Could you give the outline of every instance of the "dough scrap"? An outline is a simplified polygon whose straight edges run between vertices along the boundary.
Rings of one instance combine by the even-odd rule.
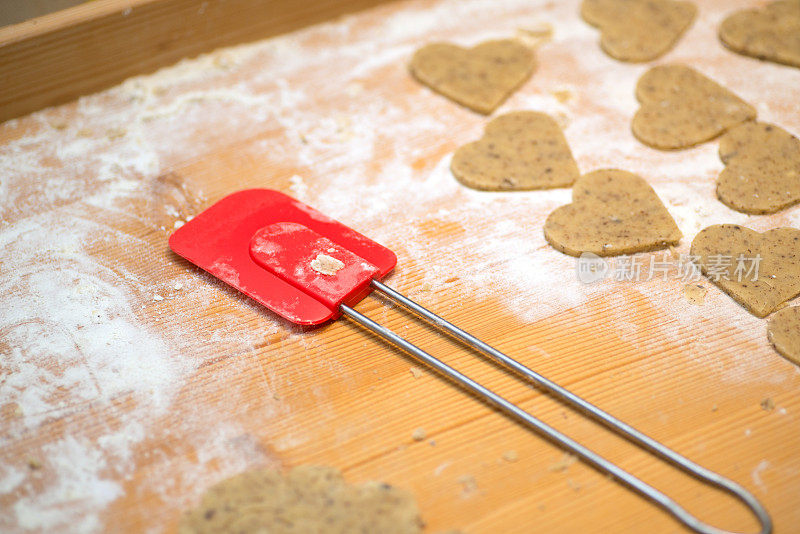
[[[697,284],[686,284],[684,287],[684,295],[687,300],[691,303],[695,305],[704,305],[705,297],[707,293],[707,288],[701,285]]]
[[[758,122],[748,122],[735,127],[726,133],[720,140],[719,153],[721,159],[726,166],[719,177],[717,187],[718,198],[731,208],[748,214],[765,214],[774,213],[800,202],[800,140],[777,126]]]
[[[724,224],[706,227],[694,238],[690,252],[705,275],[749,311],[758,317],[763,317],[774,311],[786,301],[800,294],[800,230],[788,227],[775,229],[762,233],[738,225]],[[748,271],[757,263],[751,259],[759,255],[757,279]],[[737,272],[740,264],[744,266],[741,278]],[[740,262],[740,255],[745,261]]]
[[[581,7],[581,16],[588,23],[601,30],[601,47],[610,56],[621,61],[640,62],[653,60],[667,52],[678,40],[694,21],[697,11],[696,6],[692,2],[669,0],[584,0]]]
[[[691,68],[680,64],[656,66],[647,71],[637,83],[636,96],[642,105],[633,118],[632,127],[634,135],[642,142],[655,148],[666,150],[687,148],[715,138],[735,125],[756,118],[756,109],[720,85]]]
[[[800,67],[800,0],[782,0],[773,2],[761,8],[746,9],[735,12],[723,21],[719,29],[719,38],[723,44],[738,53],[756,58],[793,66]]]
[[[544,226],[544,233],[548,242],[559,251],[574,256],[587,252],[602,256],[612,256],[665,248],[678,243],[682,235],[675,222],[653,189],[639,176],[622,170],[605,169],[592,172],[580,177],[573,187],[573,203],[558,208],[549,215]]]
[[[334,275],[346,265],[343,262],[326,254],[319,253],[309,264],[311,269],[324,275]]]
[[[448,43],[431,43],[416,51],[409,64],[410,71],[415,78],[435,91],[462,105],[482,114],[489,114],[497,107],[532,74],[536,64],[534,52],[528,47],[516,40],[507,39],[487,41],[469,49],[464,48]]]
[[[463,146],[456,151],[451,162],[451,171],[460,182],[469,187],[482,190],[527,190],[571,186],[579,176],[579,170],[561,130],[556,121],[544,113],[521,111],[502,115],[489,122],[481,139]]]
[[[188,511],[183,515],[179,527],[179,534],[245,533],[298,534],[317,532],[348,534],[354,532],[378,532],[390,534],[416,534],[421,532],[422,525],[415,499],[406,492],[382,483],[368,483],[356,486],[346,485],[339,471],[332,467],[300,466],[284,475],[276,471],[264,469],[248,471],[223,481],[208,490],[197,508]]]
[[[800,306],[795,306],[782,309],[772,317],[768,324],[768,337],[771,342],[779,353],[794,363],[800,366]]]

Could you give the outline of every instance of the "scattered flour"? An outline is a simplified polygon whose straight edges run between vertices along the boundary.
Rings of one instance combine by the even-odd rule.
[[[622,338],[634,342],[641,340],[627,310],[631,291],[660,311],[651,339],[678,340],[692,334],[691,356],[725,382],[779,383],[786,378],[766,373],[764,325],[715,289],[709,290],[704,307],[687,305],[680,283],[633,283],[627,297],[612,280],[585,286],[574,275],[576,261],[549,248],[540,230],[547,213],[570,200],[570,190],[488,194],[460,187],[448,170],[454,148],[479,136],[485,120],[412,83],[404,63],[422,40],[451,40],[469,46],[487,38],[513,36],[518,28],[553,28],[551,39],[538,47],[539,66],[533,78],[498,110],[533,109],[557,116],[582,172],[616,166],[645,176],[664,201],[686,237],[676,251],[686,253],[693,236],[709,223],[746,222],[757,230],[800,222],[800,209],[751,219],[714,201],[714,179],[722,167],[713,142],[680,152],[659,152],[640,145],[630,133],[630,118],[637,106],[632,87],[647,67],[611,61],[597,46],[597,32],[578,18],[578,3],[519,0],[409,0],[277,38],[214,52],[129,81],[105,92],[0,125],[0,260],[4,301],[0,313],[0,451],[25,451],[42,464],[38,470],[0,452],[0,492],[9,506],[0,517],[0,531],[107,531],[103,513],[124,493],[137,461],[148,439],[182,443],[187,450],[163,461],[175,462],[179,478],[165,481],[156,471],[141,476],[137,490],[160,496],[158,511],[138,520],[152,530],[203,488],[256,462],[272,461],[229,415],[242,408],[233,389],[213,407],[186,395],[187,387],[221,354],[239,355],[214,368],[214,382],[230,384],[242,372],[261,373],[266,402],[247,414],[267,420],[292,415],[274,393],[285,381],[280,370],[249,356],[256,348],[290,336],[302,340],[309,354],[320,351],[315,338],[292,331],[245,298],[221,290],[208,276],[178,265],[165,254],[168,233],[229,190],[204,193],[215,186],[213,164],[232,167],[246,187],[280,188],[396,251],[400,262],[389,282],[416,297],[458,276],[446,290],[457,297],[492,300],[502,294],[502,305],[521,322],[533,322],[566,310],[582,310],[601,297]],[[800,71],[734,56],[718,44],[715,29],[722,16],[736,6],[715,0],[666,60],[688,62],[759,106],[759,116],[800,134],[796,95]],[[702,343],[701,321],[725,325],[751,349],[747,356]],[[242,144],[235,161],[207,159],[208,170],[190,166],[197,156],[215,154],[232,143]],[[313,436],[302,430],[271,443],[278,451],[303,444]],[[473,476],[459,478],[466,496],[477,491]],[[309,371],[338,364],[309,358]],[[318,391],[320,413],[328,409],[324,391]],[[170,171],[190,168],[172,184]],[[757,486],[762,466],[752,473]],[[444,226],[453,232],[430,232]]]

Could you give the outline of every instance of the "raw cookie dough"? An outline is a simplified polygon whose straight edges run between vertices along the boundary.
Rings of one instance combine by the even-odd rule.
[[[746,9],[735,12],[723,21],[719,30],[719,37],[723,44],[738,53],[791,66],[800,67],[800,0],[785,0],[773,2],[761,8]]]
[[[779,353],[794,363],[800,365],[800,306],[794,306],[782,310],[777,313],[769,320],[768,327],[768,337],[771,342]]]
[[[389,534],[421,533],[422,524],[414,497],[406,492],[382,483],[369,483],[357,486],[346,485],[339,470],[328,467],[300,466],[283,476],[280,472],[265,469],[248,471],[223,481],[207,490],[198,507],[185,513],[179,525],[179,534],[255,533],[286,534],[302,534],[317,532],[349,534],[355,532],[379,532]]]
[[[756,118],[756,110],[734,94],[688,66],[678,64],[656,66],[646,72],[637,83],[636,96],[642,105],[633,118],[632,129],[635,136],[644,143],[658,149],[683,149],[713,139],[735,125]]]
[[[770,124],[755,122],[747,122],[732,129],[720,139],[719,154],[721,159],[726,166],[718,178],[717,193],[720,200],[731,208],[745,213],[756,214],[774,213],[800,202],[800,140],[779,127]]]
[[[684,287],[684,295],[687,300],[691,303],[695,305],[703,305],[707,293],[707,289],[703,286],[698,284],[686,284]]]
[[[667,52],[677,41],[694,20],[697,10],[696,6],[691,2],[670,0],[584,0],[581,9],[581,16],[588,23],[600,29],[601,33],[601,46],[608,55],[621,61],[640,62],[653,60]]]
[[[606,169],[592,172],[579,178],[573,189],[573,203],[558,208],[549,215],[544,226],[544,233],[547,240],[553,247],[564,253],[575,256],[588,252],[601,256],[611,256],[653,250],[677,244],[682,236],[675,222],[652,188],[639,176],[622,170]]]
[[[489,122],[481,139],[463,146],[456,151],[451,162],[451,170],[456,178],[466,186],[483,190],[527,190],[571,186],[579,176],[579,171],[559,125],[546,114],[529,111],[522,111],[502,115]]]
[[[519,86],[530,77],[536,65],[534,51],[517,40],[495,40],[482,43],[470,49],[466,49],[449,43],[435,43],[424,46],[414,54],[409,66],[410,71],[415,78],[435,91],[475,111],[488,115],[497,107]]]
[[[724,224],[707,227],[694,238],[690,253],[706,276],[734,299],[756,316],[763,317],[774,311],[783,303],[800,293],[800,230],[786,227],[760,233],[738,225]],[[757,279],[753,280],[755,272],[747,273],[756,262],[758,266]],[[758,261],[752,260],[758,255],[762,259]]]

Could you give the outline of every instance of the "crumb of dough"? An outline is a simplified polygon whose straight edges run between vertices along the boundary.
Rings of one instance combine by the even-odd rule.
[[[427,436],[427,434],[424,428],[416,428],[412,434],[412,438],[416,441],[424,441]]]
[[[564,89],[562,90],[554,90],[550,93],[561,103],[565,103],[572,99],[575,95],[569,90]]]
[[[418,379],[424,375],[424,374],[423,370],[417,367],[411,367],[409,370],[412,375],[415,379]]]
[[[153,301],[163,301],[164,299],[165,298],[158,294],[154,294],[152,298]]]
[[[27,463],[28,467],[32,470],[39,470],[42,468],[42,464],[40,460],[33,458],[29,458]]]
[[[503,460],[504,460],[511,463],[518,461],[519,458],[518,453],[514,450],[507,450],[509,451],[505,451],[502,455]]]
[[[705,276],[757,317],[764,317],[777,309],[785,302],[800,294],[800,230],[787,227],[774,229],[761,233],[733,223],[707,227],[696,235],[691,245],[690,254],[696,261]]]
[[[420,534],[423,526],[415,500],[411,494],[384,483],[374,482],[358,485],[347,485],[338,470],[330,467],[300,466],[285,474],[265,469],[247,471],[219,483],[207,491],[198,507],[186,512],[180,522],[178,534],[206,534],[229,533],[254,534],[264,532],[287,534],[301,534],[311,532],[324,532],[328,534],[343,534],[355,532],[378,532],[388,534]]]
[[[570,186],[578,179],[580,172],[561,129],[555,120],[546,114],[532,111],[517,111],[498,116],[487,124],[482,138],[462,146],[454,153],[451,163],[451,170],[456,179],[465,186],[480,190],[496,191],[545,189]]]
[[[544,225],[544,234],[551,246],[566,254],[578,256],[584,253],[592,253],[601,256],[613,256],[666,248],[679,242],[682,235],[677,225],[656,193],[642,177],[625,171],[613,169],[603,169],[581,176],[573,187],[573,203],[555,209],[547,218]]]
[[[580,491],[581,487],[582,486],[578,483],[569,478],[568,477],[567,482],[568,486],[575,491]]]
[[[428,282],[424,282],[421,288],[421,291],[428,292],[432,290],[432,285]]]
[[[106,132],[106,137],[110,140],[114,140],[123,137],[127,134],[127,130],[123,128],[116,128],[110,129]]]
[[[761,122],[746,122],[728,131],[720,140],[719,155],[725,167],[718,177],[716,192],[720,201],[735,210],[750,214],[771,214],[790,207],[800,202],[800,140],[785,130],[775,125]]]
[[[797,37],[800,33],[800,3],[796,0],[779,0],[763,6],[736,11],[725,19],[719,27],[719,37],[722,43],[735,52],[760,59],[793,66],[800,67],[800,45]]]
[[[601,32],[601,47],[610,56],[621,61],[638,62],[649,61],[657,58],[671,49],[696,18],[697,8],[692,2],[669,0],[650,0],[646,2],[638,0],[584,0],[581,7],[581,16],[588,23],[598,28]]]
[[[553,26],[545,21],[540,23],[531,25],[527,27],[522,27],[517,29],[517,37],[527,45],[532,48],[535,48],[547,42],[551,41],[554,33]]]
[[[641,104],[632,121],[632,132],[642,143],[658,149],[670,150],[687,148],[713,139],[736,125],[756,118],[756,109],[728,90],[694,69],[683,64],[669,64],[653,67],[641,76],[636,87],[636,98]]]
[[[561,472],[565,471],[573,464],[577,461],[577,457],[569,453],[565,453],[562,458],[558,461],[552,464],[548,467],[548,471],[553,472]]]
[[[770,397],[765,397],[760,403],[761,408],[765,411],[772,411],[775,409],[775,405],[773,399]]]
[[[409,64],[410,73],[420,82],[453,101],[482,114],[489,114],[503,102],[524,82],[529,78],[535,68],[536,62],[533,50],[521,42],[512,39],[485,41],[470,49],[443,42],[428,44],[416,51]]]
[[[687,300],[691,303],[697,305],[703,305],[705,297],[707,293],[707,288],[701,285],[697,284],[686,284],[684,287],[684,295]]]
[[[173,286],[174,290],[178,291],[182,289],[183,288],[183,284],[181,283],[177,283]]]
[[[344,267],[344,262],[325,254],[320,253],[310,262],[310,266],[313,270],[325,275],[333,275],[335,274]]]
[[[461,497],[464,498],[468,498],[475,494],[478,489],[477,482],[474,476],[470,474],[464,474],[457,479],[457,483],[462,486]]]

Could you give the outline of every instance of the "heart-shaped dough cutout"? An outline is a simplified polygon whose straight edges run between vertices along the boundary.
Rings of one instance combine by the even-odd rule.
[[[800,140],[779,127],[770,124],[755,122],[748,122],[735,127],[725,134],[720,140],[719,155],[726,167],[719,176],[717,187],[717,195],[722,202],[734,209],[745,213],[756,214],[765,214],[774,213],[800,202]]]
[[[435,43],[424,46],[415,53],[408,68],[415,78],[435,91],[475,111],[488,115],[496,108],[518,87],[529,78],[535,67],[535,56],[532,50],[517,40],[495,40],[482,43],[470,49],[466,49],[449,43]]]
[[[544,226],[544,233],[548,242],[559,251],[574,256],[587,252],[603,256],[629,254],[664,248],[678,243],[682,235],[675,222],[655,192],[646,181],[637,175],[621,170],[605,169],[592,172],[579,178],[573,187],[573,203],[558,208],[549,215]]]
[[[782,304],[800,293],[800,230],[793,228],[780,228],[761,233],[738,225],[724,224],[707,227],[694,238],[691,248],[691,254],[705,275],[733,298],[756,316],[763,317],[774,311]]]
[[[584,0],[581,7],[581,16],[588,23],[601,30],[601,47],[609,56],[622,61],[637,62],[650,61],[664,54],[673,46],[694,20],[697,10],[696,6],[691,2],[671,0]]]
[[[768,324],[768,337],[771,342],[779,353],[794,363],[800,365],[800,306],[794,306],[782,310],[775,314],[770,320]]]
[[[734,94],[688,66],[676,64],[654,67],[645,73],[637,83],[636,96],[642,105],[633,118],[632,129],[635,136],[644,143],[658,149],[677,149],[686,148],[713,139],[735,125],[756,118],[756,110]]]
[[[800,67],[800,0],[783,0],[771,3],[761,8],[740,10],[726,18],[722,23],[719,30],[719,37],[723,44],[738,53],[791,66]]]
[[[451,170],[456,178],[466,186],[482,190],[528,190],[571,186],[579,176],[579,170],[561,130],[557,123],[546,114],[529,111],[522,111],[502,115],[489,122],[481,139],[463,146],[456,151],[451,162]]]

